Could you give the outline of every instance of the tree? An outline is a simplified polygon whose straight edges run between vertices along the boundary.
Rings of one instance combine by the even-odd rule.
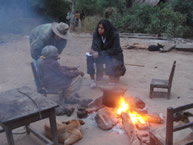
[[[133,4],[133,0],[126,0],[126,6],[127,8],[131,8]]]
[[[72,13],[74,16],[75,12],[76,2],[78,0],[72,0]]]

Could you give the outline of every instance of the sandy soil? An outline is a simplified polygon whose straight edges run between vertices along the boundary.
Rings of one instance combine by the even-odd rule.
[[[193,74],[193,53],[187,52],[173,51],[165,53],[155,52],[150,52],[146,50],[136,49],[124,50],[125,63],[131,64],[144,65],[144,67],[139,67],[126,65],[127,71],[124,77],[121,78],[121,82],[125,83],[128,89],[126,94],[138,97],[145,101],[148,111],[156,113],[162,113],[165,115],[167,106],[177,106],[193,102],[193,80],[192,82]],[[28,35],[24,37],[20,37],[16,40],[0,44],[0,59],[1,57],[0,66],[0,92],[26,85],[34,89],[36,88],[33,81],[33,77],[30,65],[31,59],[28,39]],[[69,41],[61,56],[60,63],[63,65],[80,66],[80,70],[85,72],[82,89],[78,93],[84,98],[91,98],[95,99],[103,94],[97,89],[93,90],[89,89],[89,78],[86,72],[86,64],[85,53],[90,46],[92,39],[91,35],[87,34],[75,35],[75,33]],[[128,145],[128,139],[126,134],[119,134],[114,131],[103,131],[97,128],[96,124],[93,124],[88,122],[82,127],[83,139],[76,143],[76,145],[120,145],[118,144]],[[156,97],[151,100],[149,98],[149,87],[152,78],[168,79],[172,64],[175,59],[177,61],[177,65],[174,77],[170,101],[163,97]],[[24,135],[14,135],[16,145],[42,145],[44,144],[32,135],[28,136]],[[132,43],[137,42],[143,44],[153,44],[157,43],[156,41],[131,39],[121,39],[121,43]],[[43,131],[43,125],[46,120],[45,120],[32,124],[32,126],[41,132]],[[5,134],[0,134],[0,145],[7,145]],[[75,113],[70,118],[66,117],[58,117],[59,120],[69,120],[76,117]],[[162,43],[167,43],[169,42],[162,41]],[[58,96],[50,96],[54,98]]]

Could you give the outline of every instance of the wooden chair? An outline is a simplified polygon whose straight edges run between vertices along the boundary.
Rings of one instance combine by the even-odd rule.
[[[189,145],[193,145],[193,139],[189,137],[191,136],[191,130],[182,132],[178,132],[178,134],[179,135],[175,136],[174,135],[174,132],[181,131],[184,129],[191,127],[193,127],[193,121],[191,121],[190,122],[189,117],[192,117],[192,113],[184,110],[186,110],[193,109],[193,103],[191,104],[189,104],[175,108],[171,107],[168,107],[167,110],[166,127],[161,127],[154,130],[153,128],[150,128],[150,143],[151,141],[150,145],[172,145],[178,143],[176,144]],[[174,140],[174,137],[175,137],[176,140],[178,136],[178,141]],[[183,133],[182,138],[179,138],[181,135]],[[187,132],[187,134],[183,134],[186,132]],[[183,121],[183,125],[182,123]],[[180,123],[177,123],[178,122]]]
[[[44,95],[45,96],[47,96],[47,94],[58,94],[62,96],[64,96],[65,90],[58,91],[52,90],[48,90],[42,85],[44,84],[41,84],[39,75],[38,74],[36,70],[35,66],[33,62],[31,62],[31,66],[35,81],[37,89],[37,92]]]
[[[168,89],[168,100],[170,97],[171,90],[173,78],[176,65],[176,61],[174,61],[173,64],[171,72],[168,80],[153,79],[152,80],[150,86],[150,92],[149,97],[152,98],[153,96],[154,88],[159,88]]]
[[[190,104],[182,106],[176,108],[172,108],[172,107],[167,108],[167,115],[166,130],[166,136],[165,145],[173,145],[173,133],[177,131],[178,131],[191,127],[193,127],[193,122],[186,123],[180,126],[174,127],[173,123],[175,119],[174,115],[175,113],[179,113],[185,110],[192,109],[193,107],[193,103],[191,104]],[[185,145],[193,145],[193,141],[190,142]]]

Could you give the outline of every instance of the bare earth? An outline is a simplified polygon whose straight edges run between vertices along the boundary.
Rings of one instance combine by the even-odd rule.
[[[128,89],[126,94],[138,97],[145,101],[148,111],[154,113],[162,113],[165,115],[167,107],[172,106],[173,107],[193,102],[193,66],[192,68],[193,60],[193,53],[189,52],[182,52],[174,50],[166,53],[155,52],[151,52],[141,49],[134,49],[130,50],[124,50],[124,55],[125,63],[131,64],[144,65],[144,67],[141,67],[126,65],[127,71],[124,77],[121,78],[121,82],[125,83]],[[33,77],[30,64],[31,60],[28,38],[26,35],[26,37],[22,37],[12,41],[0,44],[0,92],[26,85],[34,89],[35,91],[35,86],[33,81]],[[84,82],[82,88],[79,93],[83,98],[90,98],[94,99],[102,95],[101,91],[95,89],[93,90],[89,89],[89,77],[86,73],[86,64],[85,53],[91,45],[92,40],[92,36],[88,34],[77,35],[73,34],[72,38],[68,42],[67,46],[61,55],[60,63],[63,65],[80,66],[80,68],[85,74],[83,81]],[[96,124],[91,124],[87,123],[82,127],[83,139],[75,144],[76,145],[128,145],[128,138],[126,134],[119,134],[114,131],[103,131],[97,128]],[[171,95],[171,99],[167,100],[166,98],[160,97],[153,98],[151,101],[149,98],[149,87],[152,78],[164,79],[168,79],[172,64],[175,59],[177,61],[177,65],[174,77]],[[29,136],[25,135],[14,135],[16,145],[42,145],[44,144],[32,135]],[[156,44],[156,41],[131,39],[121,39],[121,43],[133,43],[137,42],[141,44]],[[32,126],[41,132],[43,132],[43,126],[46,120],[45,120],[32,124]],[[3,132],[0,136],[0,145],[7,145],[6,137]],[[59,120],[68,120],[76,118],[75,112],[70,118],[66,117],[58,117]],[[161,42],[165,44],[165,41]]]

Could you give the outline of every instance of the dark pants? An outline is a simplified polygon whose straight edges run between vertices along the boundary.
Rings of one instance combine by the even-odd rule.
[[[103,76],[103,72],[105,71],[106,75],[110,76],[114,76],[114,68],[116,67],[115,60],[112,56],[100,56],[97,58],[92,57],[94,56],[87,56],[87,73],[90,75],[94,75],[95,73],[95,68],[94,64],[96,64],[96,76],[97,78],[101,78]],[[105,65],[105,69],[104,70],[104,65]]]

